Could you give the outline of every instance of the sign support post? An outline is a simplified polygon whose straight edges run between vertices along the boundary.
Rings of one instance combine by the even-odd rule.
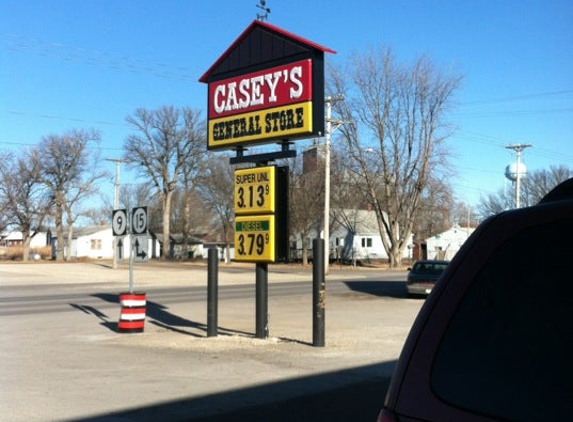
[[[325,269],[324,262],[325,256],[324,239],[314,239],[313,242],[313,347],[325,347]]]
[[[256,338],[263,339],[267,339],[269,334],[268,321],[268,263],[257,263],[256,266]]]
[[[218,255],[216,246],[208,249],[208,288],[207,297],[208,295],[207,304],[207,337],[216,337],[218,334]]]
[[[124,209],[114,210],[112,216],[112,225],[113,233],[116,237],[114,254],[116,259],[123,259],[123,241],[124,235],[129,234],[130,241],[129,262],[129,292],[120,293],[121,314],[118,324],[118,332],[124,333],[143,332],[146,312],[146,297],[145,293],[134,293],[134,263],[136,256],[139,261],[145,262],[148,258],[147,251],[147,207],[138,207],[132,209],[130,214]],[[136,235],[140,235],[143,245],[141,245],[139,240]]]
[[[134,238],[133,234],[130,233],[130,245],[129,266],[129,293],[133,294],[134,292],[134,255],[133,250],[134,252]]]
[[[271,161],[295,157],[297,151],[290,150],[289,145],[294,140],[324,136],[324,54],[335,51],[258,20],[252,23],[199,80],[208,84],[207,145],[208,150],[236,149],[236,157],[230,159],[230,164],[255,163],[257,167],[235,170],[234,227],[235,261],[256,263],[256,338],[268,338],[268,264],[278,261],[290,261],[288,222],[288,167],[267,166]],[[281,143],[281,151],[244,156],[245,145]],[[324,259],[322,265],[322,281],[324,285]]]

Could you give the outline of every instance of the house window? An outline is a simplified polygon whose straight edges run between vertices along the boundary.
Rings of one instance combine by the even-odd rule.
[[[90,242],[91,250],[101,250],[102,248],[102,243],[101,239],[91,239]]]
[[[361,239],[362,247],[372,247],[372,238],[363,238]]]

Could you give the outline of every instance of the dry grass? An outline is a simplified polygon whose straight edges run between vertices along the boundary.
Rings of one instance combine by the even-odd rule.
[[[23,261],[23,246],[14,246],[12,247],[4,248],[0,248],[0,260],[19,261]],[[30,248],[30,259],[34,259],[34,257],[37,253],[39,255],[41,260],[51,259],[52,251],[51,245],[46,247],[36,248]]]

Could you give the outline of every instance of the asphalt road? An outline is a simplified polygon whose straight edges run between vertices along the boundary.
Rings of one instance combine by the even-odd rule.
[[[219,337],[206,338],[206,274],[204,268],[150,266],[138,268],[137,287],[147,292],[147,315],[145,332],[141,334],[117,334],[118,292],[125,290],[125,271],[91,264],[0,265],[0,355],[2,382],[0,398],[1,421],[220,421],[253,420],[374,421],[380,407],[397,357],[408,330],[423,301],[405,298],[404,274],[381,271],[335,270],[327,277],[326,348],[312,348],[311,279],[309,271],[281,269],[269,274],[270,338],[265,340],[254,339],[254,276],[248,268],[224,268],[219,275]]]

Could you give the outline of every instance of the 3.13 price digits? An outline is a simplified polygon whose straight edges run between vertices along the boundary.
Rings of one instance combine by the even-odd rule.
[[[265,203],[265,198],[270,194],[270,188],[268,184],[263,185],[258,185],[255,187],[254,185],[244,186],[239,186],[237,190],[237,200],[236,204],[238,208],[251,208],[255,207],[260,208],[264,207]]]
[[[275,212],[275,189],[276,167],[272,166],[260,167],[235,170],[234,195],[234,209],[236,215],[271,214]]]

